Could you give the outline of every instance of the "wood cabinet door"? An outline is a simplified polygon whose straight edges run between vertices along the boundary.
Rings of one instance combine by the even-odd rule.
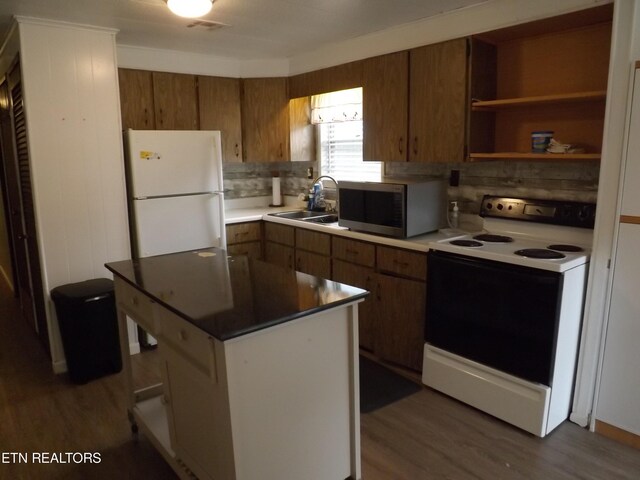
[[[363,63],[363,159],[373,161],[407,161],[407,133],[408,89],[408,51],[401,51],[396,53],[370,58]]]
[[[296,250],[296,258],[295,269],[298,271],[326,279],[331,279],[331,261],[330,257],[325,256],[301,250]]]
[[[374,269],[352,264],[341,260],[333,259],[333,280],[350,285],[365,289],[371,292],[369,296],[359,305],[359,313],[358,317],[359,327],[359,346],[373,352],[375,345],[376,331],[378,327],[376,323],[376,317],[375,276]]]
[[[311,108],[310,97],[301,97],[289,101],[290,123],[290,157],[291,161],[316,161],[316,130],[315,126],[311,124]]]
[[[118,72],[122,123],[123,130],[130,129],[134,129],[151,130],[155,129],[155,121],[152,72],[148,71],[127,69],[119,68]]]
[[[153,72],[153,84],[156,130],[198,130],[198,109],[196,77],[191,75],[161,72]]]
[[[264,228],[265,234],[265,239],[268,241],[290,246],[294,246],[295,242],[295,231],[294,227],[269,222],[265,222]]]
[[[221,131],[223,162],[242,162],[242,138],[241,115],[240,86],[240,79],[208,76],[198,76],[198,91],[200,130],[217,130]]]
[[[242,80],[242,133],[244,144],[244,160],[251,162],[277,162],[290,160],[289,103],[286,76],[276,78],[254,78]]]
[[[287,268],[292,269],[294,268],[294,248],[289,246],[284,245],[271,242],[266,242],[265,247],[265,261],[277,265]]]
[[[376,282],[377,312],[378,316],[376,336],[374,349],[377,356],[390,362],[418,371],[422,371],[422,364],[424,344],[424,332],[426,301],[426,283],[394,277],[378,273]]]
[[[413,49],[410,53],[409,157],[409,161],[422,162],[462,162],[465,156],[466,123],[468,111],[467,39],[464,38]]]

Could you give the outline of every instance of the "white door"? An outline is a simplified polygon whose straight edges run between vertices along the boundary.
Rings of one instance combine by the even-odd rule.
[[[129,195],[134,198],[216,191],[223,190],[220,137],[220,131],[163,131],[127,130],[127,143],[129,170],[132,190]]]
[[[137,247],[137,257],[144,257],[212,247],[226,248],[224,225],[223,194],[202,194],[185,196],[157,198],[133,201]]]

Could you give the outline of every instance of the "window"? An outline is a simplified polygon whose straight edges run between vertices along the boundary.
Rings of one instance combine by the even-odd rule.
[[[320,174],[329,175],[338,180],[380,180],[382,168],[382,162],[363,162],[362,88],[353,89],[312,96],[312,122],[318,125],[318,149],[320,165]]]

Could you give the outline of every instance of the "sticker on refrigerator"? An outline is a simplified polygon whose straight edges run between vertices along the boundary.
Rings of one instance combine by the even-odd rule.
[[[150,151],[140,151],[140,153],[139,158],[145,160],[160,159],[160,155],[158,153]]]

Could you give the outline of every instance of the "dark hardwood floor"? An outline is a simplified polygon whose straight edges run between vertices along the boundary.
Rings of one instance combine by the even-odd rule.
[[[69,383],[66,377],[52,374],[50,361],[34,334],[20,319],[16,303],[3,283],[0,287],[0,479],[176,479],[175,475],[142,434],[137,442],[132,439],[126,415],[122,374],[113,375],[79,386]],[[607,480],[640,478],[640,452],[566,422],[544,440],[535,437],[429,389],[425,389],[396,403],[362,416],[362,455],[364,480],[509,479],[580,479]],[[100,452],[100,464],[32,464],[2,463],[3,455],[9,452],[27,453],[30,458],[33,452]]]

